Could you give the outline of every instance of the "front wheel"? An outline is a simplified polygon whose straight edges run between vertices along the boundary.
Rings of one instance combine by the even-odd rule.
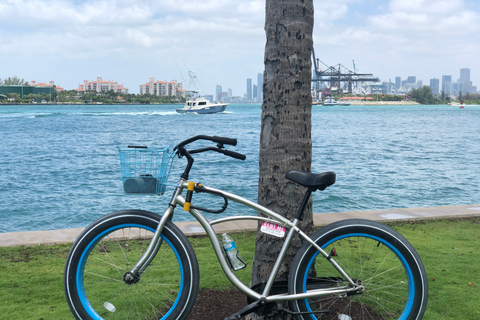
[[[128,210],[110,214],[100,219],[84,230],[72,247],[66,262],[64,278],[64,285],[67,301],[74,316],[79,320],[120,319],[163,319],[186,319],[192,308],[197,295],[199,274],[198,265],[193,249],[183,233],[172,222],[167,222],[161,234],[162,244],[155,257],[137,281],[125,281],[124,277],[143,255],[158,225],[160,217],[154,213],[136,210]]]
[[[326,252],[335,255],[333,258],[354,282],[364,287],[364,291],[353,295],[330,295],[291,301],[290,306],[294,311],[311,313],[297,316],[297,319],[347,320],[366,319],[400,319],[405,320],[422,319],[427,304],[427,280],[424,267],[417,253],[410,243],[396,231],[382,224],[367,220],[353,219],[333,223],[319,230],[311,236],[312,240]],[[326,289],[349,285],[331,263],[309,243],[305,243],[295,257],[289,277],[289,294],[301,293],[317,289]],[[330,313],[317,313],[326,310]]]

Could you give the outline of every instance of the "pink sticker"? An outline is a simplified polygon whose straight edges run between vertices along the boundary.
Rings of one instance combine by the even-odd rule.
[[[262,224],[261,228],[261,232],[272,235],[278,237],[282,238],[285,234],[286,228],[282,226],[264,221]]]

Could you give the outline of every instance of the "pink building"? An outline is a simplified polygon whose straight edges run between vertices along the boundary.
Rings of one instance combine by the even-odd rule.
[[[169,96],[178,97],[183,96],[184,91],[182,87],[182,83],[175,80],[169,82],[165,81],[158,81],[160,80],[155,81],[154,78],[150,78],[150,81],[144,84],[140,85],[140,94],[151,94],[157,96]]]
[[[118,84],[117,82],[109,81],[104,81],[101,77],[97,77],[97,79],[98,80],[89,82],[90,81],[84,80],[84,84],[79,84],[79,88],[75,90],[78,91],[76,92],[83,93],[87,91],[102,92],[106,92],[112,90],[115,92],[122,93],[128,93],[128,89],[123,87],[123,84]]]

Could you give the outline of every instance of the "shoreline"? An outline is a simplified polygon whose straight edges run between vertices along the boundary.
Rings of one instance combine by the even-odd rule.
[[[348,102],[352,105],[423,105],[419,103],[414,101],[351,101],[353,102]]]
[[[113,103],[109,104],[103,103],[94,103],[90,104],[80,103],[41,103],[37,104],[29,103],[0,103],[0,106],[10,106],[14,105],[19,106],[49,106],[56,105],[63,106],[61,105],[70,106],[93,106],[91,105],[99,106],[106,105],[104,106],[127,105],[135,106],[138,105],[146,106],[177,105],[185,105],[181,101],[176,103],[154,103],[150,104],[132,103]],[[392,105],[423,105],[419,103],[412,101],[351,101],[349,106],[361,106],[370,105],[375,106]],[[230,103],[227,105],[261,105],[261,103]],[[320,103],[312,103],[312,106],[324,106]],[[444,104],[438,104],[438,106],[442,106]]]
[[[313,223],[316,228],[321,227],[339,220],[352,219],[366,219],[383,223],[388,222],[409,222],[433,219],[471,218],[476,217],[480,217],[480,204],[472,204],[470,205],[461,205],[413,208],[388,209],[364,211],[335,212],[325,213],[317,213],[313,215]],[[72,243],[85,228],[77,228],[75,229],[69,229],[42,231],[31,231],[4,233],[0,233],[0,247],[34,246],[37,245],[51,245],[65,243]],[[231,233],[257,231],[258,220],[237,220],[220,224],[215,226],[215,233],[220,234],[226,232]],[[207,236],[203,229],[197,221],[174,222],[186,236]]]
[[[396,105],[423,105],[419,103],[414,101],[343,101],[346,103],[350,103],[350,106],[362,106],[369,105],[373,106]],[[312,106],[324,106],[320,103],[316,103],[318,104],[312,104]],[[438,106],[443,106],[443,104],[438,104]],[[343,106],[333,106],[336,107],[345,107]]]

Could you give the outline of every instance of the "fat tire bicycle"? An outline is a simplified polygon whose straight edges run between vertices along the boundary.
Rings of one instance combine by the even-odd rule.
[[[219,263],[227,278],[248,297],[249,305],[226,319],[239,319],[252,312],[263,315],[273,312],[285,312],[294,315],[296,319],[348,320],[357,319],[422,319],[426,307],[428,287],[425,269],[419,255],[410,243],[395,230],[377,222],[359,219],[342,220],[328,225],[309,236],[297,228],[312,192],[324,189],[335,183],[336,176],[334,172],[315,173],[299,171],[286,172],[286,178],[305,187],[307,191],[295,218],[291,221],[265,207],[237,195],[187,180],[194,161],[192,154],[213,151],[244,161],[245,155],[225,149],[225,145],[236,145],[236,139],[201,135],[183,141],[174,148],[174,154],[187,159],[187,165],[174,189],[170,202],[163,215],[140,210],[127,210],[111,213],[95,221],[82,232],[73,245],[66,260],[64,276],[64,285],[67,301],[75,318],[83,320],[114,319],[187,319],[195,302],[199,288],[199,269],[194,250],[185,235],[172,221],[175,208],[180,205],[198,221],[210,239]],[[284,228],[284,242],[270,276],[265,283],[249,287],[237,278],[229,263],[213,227],[218,224],[237,220],[255,220]],[[293,261],[287,283],[276,281],[276,276],[295,232],[304,240]],[[208,221],[200,211],[222,213],[228,205],[229,200],[261,212],[266,216],[233,216]],[[205,193],[223,198],[225,204],[219,211],[195,206],[192,202],[193,193]],[[217,146],[187,150],[187,145],[198,140],[215,142]],[[288,301],[288,308],[282,303]]]

